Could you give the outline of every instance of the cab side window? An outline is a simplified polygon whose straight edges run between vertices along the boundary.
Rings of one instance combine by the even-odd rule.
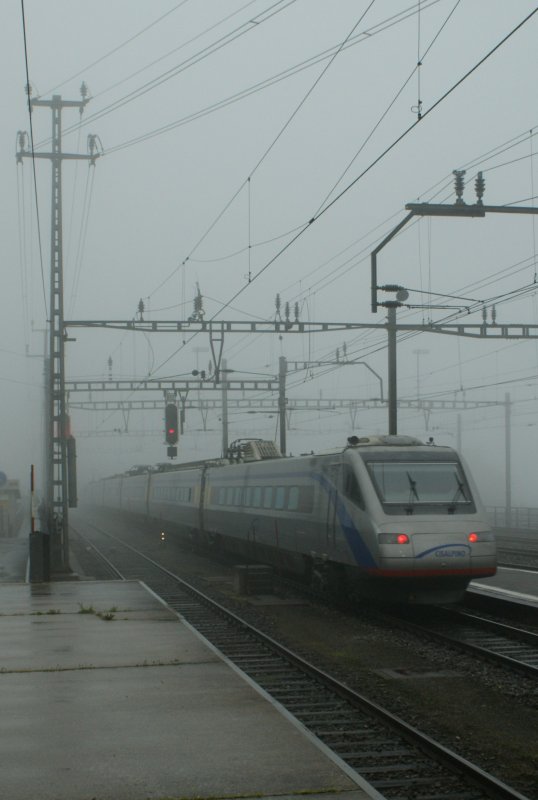
[[[363,510],[365,510],[365,505],[356,475],[350,467],[346,465],[344,477],[344,493],[349,499]]]

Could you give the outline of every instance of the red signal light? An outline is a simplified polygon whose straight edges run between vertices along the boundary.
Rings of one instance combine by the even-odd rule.
[[[176,405],[172,403],[168,403],[165,408],[165,435],[166,443],[170,445],[176,444],[178,440],[178,410]]]

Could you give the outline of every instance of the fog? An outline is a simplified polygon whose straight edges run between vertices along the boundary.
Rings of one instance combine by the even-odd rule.
[[[395,0],[195,1],[25,0],[27,61],[33,97],[79,100],[82,80],[91,94],[81,118],[77,109],[63,110],[63,151],[86,154],[88,134],[97,135],[99,155],[93,167],[85,161],[63,161],[64,319],[68,320],[136,320],[142,299],[144,320],[187,320],[199,287],[205,320],[275,320],[275,296],[298,308],[300,321],[385,323],[386,309],[370,309],[370,253],[406,215],[406,202],[455,203],[453,170],[466,169],[464,201],[474,204],[476,172],[484,173],[486,205],[534,205],[538,182],[535,95],[538,13],[502,42],[536,8],[533,1],[425,0],[419,4]],[[43,408],[43,356],[49,304],[51,164],[32,159],[16,164],[17,131],[30,131],[21,3],[2,3],[2,73],[4,77],[1,154],[2,267],[0,469],[27,484],[31,464],[42,470]],[[490,401],[489,407],[424,411],[403,407],[398,411],[398,431],[462,448],[487,505],[504,505],[506,399],[509,394],[513,505],[536,505],[538,342],[487,338],[481,340],[430,333],[398,334],[398,393],[400,400]],[[413,220],[379,254],[378,284],[399,284],[410,292],[397,321],[416,324],[449,321],[478,324],[495,309],[497,324],[538,324],[535,216],[490,214],[483,219],[428,217]],[[288,398],[379,399],[381,384],[387,394],[387,333],[366,329],[336,333],[225,334],[223,353],[232,379],[275,378],[280,355],[289,361],[332,362],[338,355],[370,366],[326,364],[287,374]],[[209,371],[210,343],[207,335],[69,328],[66,362],[67,380],[186,378],[196,369]],[[157,400],[162,407],[130,412],[76,409],[76,402],[119,399],[119,394],[70,392],[71,428],[77,439],[79,484],[144,463],[164,462],[162,391],[123,393],[123,400]],[[348,435],[387,432],[387,410],[358,408],[291,412],[286,436],[292,454],[343,445]],[[205,424],[199,411],[189,409],[178,450],[181,462],[221,454],[221,412],[209,412]],[[230,391],[229,439],[252,436],[278,440],[277,409],[249,413],[234,408]],[[50,149],[51,110],[35,107],[32,120],[36,152]],[[221,393],[201,384],[201,397],[219,399]],[[251,398],[270,398],[261,390]]]

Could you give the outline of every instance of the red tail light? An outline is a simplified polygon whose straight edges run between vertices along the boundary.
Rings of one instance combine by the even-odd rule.
[[[478,541],[479,539],[478,533],[472,532],[468,535],[468,538],[469,542],[474,543]]]
[[[405,544],[409,543],[409,536],[406,534],[398,534],[397,537],[397,543],[401,545],[401,544]]]

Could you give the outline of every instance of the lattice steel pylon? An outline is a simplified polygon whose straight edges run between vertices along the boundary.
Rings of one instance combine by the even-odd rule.
[[[19,134],[19,149],[16,160],[20,163],[25,156],[34,159],[49,159],[52,165],[50,295],[49,322],[49,371],[47,409],[45,478],[46,482],[46,502],[49,532],[51,536],[51,566],[56,571],[69,571],[68,497],[68,441],[70,435],[65,392],[65,343],[63,297],[62,191],[61,178],[63,160],[88,160],[91,166],[100,154],[97,150],[97,136],[88,135],[88,154],[74,154],[62,152],[61,114],[64,108],[77,108],[81,114],[88,101],[86,84],[81,85],[81,100],[62,100],[61,95],[53,95],[50,100],[28,98],[32,112],[35,107],[51,108],[52,115],[51,152],[27,150],[25,144],[28,140],[27,136]]]

